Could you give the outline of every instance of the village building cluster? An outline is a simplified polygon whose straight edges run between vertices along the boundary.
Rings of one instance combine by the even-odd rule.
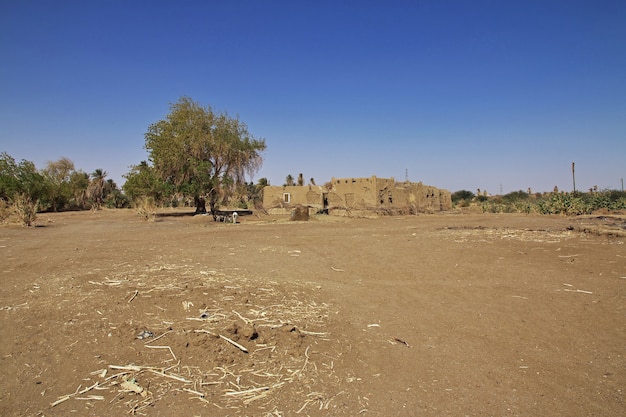
[[[312,184],[300,186],[268,186],[263,189],[263,207],[270,213],[285,213],[297,206],[304,206],[308,208],[310,214],[323,213],[342,216],[361,216],[407,214],[429,213],[452,210],[451,192],[424,184],[406,181],[397,183],[394,178],[378,178],[374,176],[368,178],[332,178],[330,182],[320,186]]]

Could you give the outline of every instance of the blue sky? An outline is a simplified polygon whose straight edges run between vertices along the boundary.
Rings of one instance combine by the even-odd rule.
[[[267,177],[272,185],[281,185],[288,174],[314,178],[319,185],[335,177],[391,177],[419,181],[453,191],[485,189],[493,194],[520,190],[551,191],[555,185],[564,191],[572,188],[571,162],[576,162],[576,188],[620,188],[626,171],[626,4],[623,0],[463,1],[294,1],[51,1],[3,0],[0,4],[0,148],[18,160],[28,159],[42,169],[48,161],[67,157],[86,173],[102,167],[120,186],[129,167],[148,158],[143,139],[149,125],[167,116],[170,105],[184,95],[243,120],[253,135],[267,140],[263,167],[252,180]]]

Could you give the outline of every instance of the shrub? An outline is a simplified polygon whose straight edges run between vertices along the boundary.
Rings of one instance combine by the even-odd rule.
[[[153,222],[156,218],[156,205],[152,197],[140,197],[135,202],[135,209],[140,218],[145,221],[149,221]]]
[[[529,194],[523,191],[516,191],[507,194],[502,197],[503,200],[507,202],[516,202],[528,200],[529,196]]]
[[[13,198],[12,203],[12,209],[13,213],[17,216],[22,225],[30,227],[34,224],[37,218],[37,213],[38,209],[39,201],[33,201],[27,194],[23,193],[19,193]]]
[[[3,199],[0,198],[0,223],[6,223],[11,214],[11,209],[7,202]]]
[[[465,190],[461,190],[453,193],[451,196],[452,201],[455,205],[461,202],[461,203],[466,202],[469,206],[469,202],[473,199],[475,195],[470,191]]]

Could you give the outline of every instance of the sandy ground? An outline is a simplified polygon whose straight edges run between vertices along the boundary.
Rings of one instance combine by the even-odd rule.
[[[41,214],[38,227],[0,226],[0,416],[361,416],[626,416],[626,219],[618,216],[559,217],[512,215],[451,214],[355,219],[320,216],[305,222],[291,222],[284,218],[245,216],[238,225],[215,223],[208,217],[166,211],[154,222],[141,221],[132,210]]]

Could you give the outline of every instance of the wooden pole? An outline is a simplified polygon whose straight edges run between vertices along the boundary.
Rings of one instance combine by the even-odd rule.
[[[576,163],[572,162],[572,168],[573,186],[573,191],[575,194],[576,190],[575,175],[575,164]]]

